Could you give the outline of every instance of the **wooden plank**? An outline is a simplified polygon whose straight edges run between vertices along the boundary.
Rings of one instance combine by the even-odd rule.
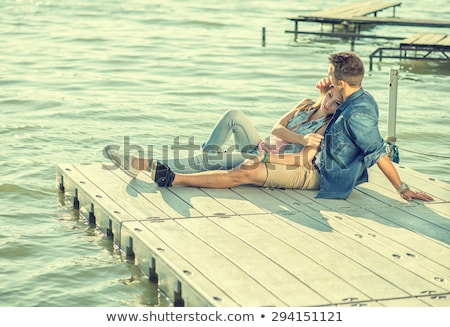
[[[381,220],[373,213],[369,213],[365,210],[348,214],[335,215],[334,218],[339,217],[336,221],[350,235],[353,233],[358,236],[356,241],[369,244],[369,247],[388,258],[394,263],[405,268],[427,280],[438,287],[443,287],[442,282],[450,271],[450,258],[446,262],[444,256],[449,253],[450,249],[448,245],[437,242],[424,236],[385,222]],[[417,248],[417,244],[421,244],[421,247]]]
[[[416,41],[415,44],[422,45],[434,45],[438,43],[447,37],[447,35],[445,34],[439,33],[441,34],[424,34],[424,36],[423,38]]]
[[[303,225],[304,217],[294,217],[287,222],[291,229],[301,229],[305,231],[305,235],[301,237],[283,237],[290,243],[297,242],[297,246],[311,254],[313,258],[333,269],[336,274],[346,276],[345,280],[362,291],[373,299],[397,298],[420,295],[423,290],[430,286],[437,290],[444,291],[410,272],[398,267],[396,263],[388,257],[378,254],[368,246],[358,246],[355,241],[361,239],[352,233],[344,232],[340,228],[336,228],[336,222],[329,216],[317,214],[313,217],[319,221],[326,217],[333,232],[325,234],[320,230],[312,229],[304,229]],[[278,226],[272,229],[274,233],[278,233],[282,238],[284,234],[291,236],[288,229]],[[341,254],[336,257],[338,261],[333,267],[333,261],[330,261],[330,257],[334,258],[336,251]],[[406,279],[399,283],[395,279]]]
[[[414,42],[422,37],[423,37],[424,33],[419,33],[415,34],[410,36],[411,37],[406,38],[400,42],[400,46],[410,45],[414,43]]]
[[[348,20],[348,23],[359,24],[371,24],[380,25],[403,26],[409,26],[432,27],[437,27],[435,28],[441,27],[446,28],[450,27],[450,21],[442,20],[436,20],[414,19],[394,18],[385,17],[387,18],[375,17],[368,17],[362,16],[364,17],[354,17]]]
[[[450,47],[450,37],[447,35],[446,37],[438,42],[437,45],[446,47]]]
[[[409,214],[405,211],[394,208],[380,208],[379,210],[369,208],[369,210],[376,213],[392,223],[399,226],[399,227],[407,229],[415,233],[420,234],[440,242],[444,244],[450,242],[450,235],[449,230],[437,225],[440,223],[446,223],[448,219],[443,218],[438,215],[432,215],[432,213],[428,213],[431,217],[425,217],[423,212],[419,212],[415,217],[416,209],[412,210]],[[448,253],[446,258],[446,256],[445,251],[436,253],[433,256],[439,261],[444,262],[448,262]]]
[[[224,206],[230,209],[236,214],[262,214],[267,212],[262,208],[248,201],[237,193],[230,189],[203,189],[204,192],[221,203]]]
[[[234,264],[256,280],[266,289],[270,291],[276,298],[281,299],[289,306],[308,305],[314,306],[318,305],[331,304],[329,301],[312,289],[291,272],[285,269],[279,265],[271,258],[258,251],[253,245],[246,242],[227,230],[221,227],[211,219],[207,221],[200,219],[187,219],[176,221],[191,233],[195,235],[206,244],[217,251],[222,256]],[[227,220],[231,220],[227,224],[234,224],[240,219],[237,217],[221,218]],[[249,292],[253,292],[252,288],[248,288]],[[264,240],[264,235],[259,236]]]
[[[360,229],[355,229],[348,226],[348,222],[345,215],[331,211],[322,211],[322,217],[317,217],[317,219],[326,219],[333,231],[353,241],[354,242],[339,242],[333,245],[336,249],[340,249],[345,253],[351,253],[353,259],[368,269],[370,269],[374,274],[383,278],[399,288],[413,295],[417,295],[424,290],[432,289],[440,292],[449,291],[441,286],[436,285],[435,281],[426,279],[396,262],[397,256],[389,251],[381,251],[381,248],[376,246],[376,241],[373,233],[365,233]],[[328,242],[332,241],[327,237]]]
[[[397,203],[384,200],[383,193],[376,193],[376,195],[368,196],[355,190],[351,195],[347,201],[315,199],[313,194],[307,192],[297,191],[300,196],[306,196],[308,199],[306,203],[313,211],[324,207],[330,210],[336,210],[343,213],[352,213],[357,212],[364,213],[363,217],[367,217],[368,221],[375,220],[387,226],[398,226],[395,228],[403,228],[407,231],[411,231],[410,235],[416,233],[429,237],[437,242],[442,242],[447,245],[450,241],[450,218],[449,214],[450,205],[448,202],[438,203],[409,203],[403,200],[395,193]],[[448,257],[446,261],[448,247],[439,247],[430,249],[435,259],[441,262],[449,262]],[[305,202],[299,198],[299,201]],[[433,208],[434,206],[442,208]],[[372,215],[374,212],[377,216]],[[410,245],[414,248],[414,244]]]
[[[401,177],[412,189],[425,192],[433,196],[435,202],[444,202],[450,200],[450,191],[449,184],[443,182],[426,176],[417,172],[400,165],[394,164]],[[369,183],[380,188],[380,193],[384,194],[388,194],[394,198],[401,200],[392,185],[388,181],[382,172],[375,166],[369,169]],[[371,188],[371,185],[365,184],[361,185]]]
[[[102,192],[109,195],[119,209],[116,209],[122,212],[126,211],[129,215],[134,216],[136,220],[155,218],[167,218],[170,216],[153,204],[145,195],[138,190],[142,188],[140,181],[129,176],[119,169],[111,171],[107,169],[102,169],[101,165],[78,165],[74,168],[85,176],[87,180],[98,187]]]
[[[278,286],[287,287],[281,278],[288,274],[279,270],[268,270],[271,274],[270,283],[266,280],[261,281],[257,278],[267,273],[262,268],[268,269],[274,266],[270,261],[257,254],[248,246],[226,233],[216,233],[214,226],[209,219],[203,218],[167,220],[160,223],[154,224],[147,222],[142,223],[146,228],[163,240],[171,250],[183,257],[209,280],[215,284],[237,303],[242,306],[286,306],[288,302],[276,295]],[[260,274],[250,274],[244,269],[251,263],[257,262],[262,264],[259,268]],[[307,302],[309,301],[305,294],[312,295],[310,290],[303,294],[298,295]],[[313,295],[313,299],[317,299],[317,295]],[[278,271],[282,275],[275,275]],[[280,284],[275,283],[280,279]],[[230,217],[221,219],[232,219]]]
[[[423,203],[424,207],[443,218],[445,218],[450,219],[450,203],[448,202],[445,202],[441,203]],[[429,215],[429,212],[425,213]]]
[[[266,211],[266,213],[273,213],[285,216],[293,215],[299,212],[306,212],[312,210],[308,206],[299,199],[289,198],[284,197],[284,193],[292,193],[292,190],[280,190],[270,189],[248,186],[241,186],[233,189],[233,191],[239,194],[248,201],[256,205]]]
[[[438,20],[411,19],[395,18],[368,17],[364,16],[356,17],[347,17],[343,16],[341,17],[337,16],[329,17],[325,16],[321,17],[312,17],[306,15],[287,19],[294,21],[304,21],[324,23],[333,24],[340,24],[345,21],[347,25],[348,24],[373,25],[407,26],[426,27],[442,28],[446,28],[450,27],[450,21]]]
[[[140,222],[126,222],[123,227],[121,243],[126,245],[131,237],[133,241],[133,251],[136,263],[142,271],[153,278],[157,278],[158,284],[158,288],[174,302],[175,297],[174,293],[179,292],[181,282],[181,294],[186,306],[239,306],[224,290],[219,288],[215,283],[207,278],[196,266],[192,265],[186,257],[171,249],[169,245],[152,231],[152,227],[155,223],[148,222],[147,227]]]
[[[434,287],[441,291],[448,291],[437,281],[433,279],[437,276],[430,274],[425,275],[417,274],[417,270],[411,269],[407,262],[398,260],[417,259],[414,255],[417,246],[414,242],[427,241],[413,233],[409,234],[412,239],[408,244],[412,247],[411,251],[407,252],[406,248],[394,241],[390,240],[384,236],[386,226],[383,224],[378,224],[378,233],[366,228],[365,225],[357,225],[349,219],[349,215],[338,213],[334,211],[323,211],[322,215],[326,218],[332,229],[360,244],[352,253],[355,258],[361,260],[361,263],[366,262],[366,258],[370,258],[370,262],[367,263],[371,270],[390,281],[397,286],[416,295],[420,291]],[[444,275],[446,268],[435,264],[429,259],[423,258],[422,261],[430,264],[435,270]],[[390,273],[396,270],[404,278],[401,282],[397,280],[397,276]],[[353,219],[367,219],[367,215],[365,213],[361,216],[353,215]],[[440,252],[448,255],[448,249],[444,246],[439,248]],[[435,246],[430,239],[431,247]],[[385,242],[380,246],[379,241]],[[389,271],[385,270],[389,266]],[[415,288],[420,284],[420,288]],[[412,264],[416,264],[416,260]],[[402,284],[406,286],[401,287]]]
[[[139,174],[136,179],[129,176],[119,169],[110,171],[102,168],[100,164],[87,166],[76,166],[80,169],[91,176],[92,180],[102,189],[109,190],[115,194],[115,200],[118,203],[124,203],[131,199],[137,200],[133,205],[134,209],[142,207],[145,208],[146,215],[137,218],[139,219],[149,219],[187,217],[194,217],[203,216],[199,212],[188,203],[184,201],[169,189],[163,188],[159,188],[146,174]],[[138,211],[140,214],[144,211]]]
[[[327,291],[323,294],[335,303],[341,303],[358,301],[383,297],[392,297],[407,296],[407,294],[379,276],[374,274],[355,259],[354,255],[335,247],[339,243],[342,249],[351,248],[353,241],[333,232],[324,232],[320,222],[307,215],[299,214],[288,219],[279,215],[273,215],[260,220],[253,217],[243,217],[250,222],[257,225],[271,235],[270,240],[274,237],[283,242],[284,246],[278,251],[278,247],[270,248],[270,243],[260,244],[259,248],[271,254],[272,258],[281,264],[289,267],[295,271],[312,287],[319,292]],[[297,265],[301,262],[300,267],[290,267],[288,261],[290,256]],[[313,223],[319,228],[311,228]],[[307,219],[312,221],[306,223]]]
[[[415,203],[409,203],[395,194],[396,198],[389,198],[378,192],[360,193],[354,190],[347,201],[315,199],[310,193],[296,191],[309,198],[308,206],[317,211],[325,208],[339,212],[346,213],[350,213],[362,209],[368,213],[372,212],[377,214],[384,223],[388,225],[394,225],[428,237],[437,241],[447,244],[450,242],[450,221],[448,214],[444,216],[441,212],[450,206],[449,202],[439,203],[435,205],[442,205],[442,208],[433,208],[433,204],[419,202]],[[445,261],[445,255],[443,252],[444,257],[437,257]],[[339,202],[344,203],[339,206]]]
[[[418,307],[422,306],[437,307],[450,307],[450,293],[446,293],[444,294],[436,294],[432,295],[424,296],[402,299],[387,299],[378,302],[383,306],[388,307]]]
[[[392,36],[383,36],[366,34],[358,33],[354,33],[332,32],[322,32],[300,31],[288,31],[288,30],[284,32],[286,33],[297,34],[306,34],[313,35],[328,36],[333,37],[350,38],[361,39],[359,38],[377,39],[398,40],[404,39],[402,37]]]
[[[174,187],[172,191],[178,197],[182,200],[187,203],[194,208],[198,212],[198,216],[221,216],[234,215],[234,212],[200,189],[198,188]],[[156,190],[164,191],[162,188],[156,188]]]
[[[366,2],[368,3],[363,3],[357,4],[358,6],[346,12],[344,10],[344,14],[346,14],[350,16],[350,17],[363,16],[367,16],[374,13],[375,17],[377,13],[386,9],[396,7],[401,5],[401,2]]]
[[[300,231],[292,228],[270,214],[237,217],[236,219],[216,219],[212,221],[250,246],[258,252],[269,258],[277,265],[298,279],[298,283],[306,285],[320,295],[330,303],[338,303],[355,298],[368,300],[369,297],[346,280],[348,276],[335,274],[336,265],[342,266],[346,258],[330,248],[327,248],[328,258],[324,265],[316,261],[323,249],[322,243],[313,240],[307,243],[314,252],[310,253],[305,252],[303,245],[305,239]],[[281,295],[282,298],[289,298],[292,293],[291,305],[318,305],[324,303],[312,303],[301,302],[296,286],[289,285],[290,290],[285,290],[285,294]],[[280,227],[284,230],[281,234],[276,232]],[[291,239],[301,241],[297,243],[290,241]],[[262,268],[259,266],[254,266],[253,270]],[[352,269],[355,265],[352,261],[350,266]],[[347,272],[353,270],[348,268]]]
[[[345,304],[338,305],[346,307],[350,306],[367,307],[365,306],[374,307],[446,307],[450,306],[450,294],[438,294],[432,295],[413,297],[390,299],[384,299],[373,301],[365,302],[363,301],[355,303]]]
[[[401,2],[366,2],[362,3],[355,3],[341,6],[331,9],[316,11],[304,16],[315,17],[343,17],[364,16],[378,12],[388,8],[399,6],[401,5]]]
[[[448,35],[444,34],[440,33],[441,34],[435,34],[425,33],[420,35],[415,41],[411,43],[408,45],[420,46],[424,46],[435,45],[440,41],[444,39]]]

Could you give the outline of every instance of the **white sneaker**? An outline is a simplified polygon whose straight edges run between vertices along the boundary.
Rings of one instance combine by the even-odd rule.
[[[135,168],[131,166],[131,157],[124,158],[124,154],[116,150],[114,150],[109,147],[108,146],[105,150],[106,157],[108,157],[114,164],[115,165],[120,168],[126,173],[132,177],[135,178],[140,172],[141,171]]]

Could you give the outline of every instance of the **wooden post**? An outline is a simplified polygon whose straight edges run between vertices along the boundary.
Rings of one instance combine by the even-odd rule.
[[[265,47],[266,43],[266,29],[264,26],[262,29],[262,46]]]
[[[387,139],[392,142],[396,142],[396,123],[397,101],[398,79],[398,70],[391,69],[390,75],[389,94],[389,101],[388,120],[388,124]]]
[[[390,90],[389,95],[388,125],[388,130],[387,135],[385,139],[387,153],[391,161],[398,163],[400,159],[399,156],[398,148],[395,144],[396,140],[396,135],[395,131],[396,127],[397,98],[398,74],[398,70],[391,69],[390,78],[390,82],[389,86]]]
[[[297,42],[298,32],[298,22],[296,19],[295,24],[295,31],[294,38],[295,42]]]

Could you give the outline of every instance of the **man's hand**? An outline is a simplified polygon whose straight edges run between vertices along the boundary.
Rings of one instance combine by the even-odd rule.
[[[323,139],[324,138],[323,135],[315,133],[311,133],[304,136],[304,146],[319,147],[319,146]]]
[[[429,195],[423,192],[416,192],[409,189],[405,189],[400,195],[402,198],[408,201],[411,201],[412,199],[416,199],[424,201],[431,201],[435,200]]]

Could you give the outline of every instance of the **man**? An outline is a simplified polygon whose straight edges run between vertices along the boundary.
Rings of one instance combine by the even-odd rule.
[[[335,113],[333,119],[326,129],[322,147],[325,150],[320,153],[320,187],[319,198],[331,198],[344,199],[348,197],[355,185],[368,181],[367,168],[376,163],[391,183],[404,199],[409,200],[414,198],[426,201],[433,200],[428,195],[410,190],[407,184],[402,182],[397,171],[385,151],[385,145],[378,128],[378,105],[371,95],[363,89],[361,85],[364,74],[364,66],[361,59],[354,53],[344,52],[333,54],[329,57],[329,76],[335,88],[340,90],[344,101]]]
[[[247,160],[239,168],[227,171],[211,171],[189,174],[175,174],[167,166],[156,161],[152,161],[151,176],[159,186],[168,187],[174,185],[182,185],[195,187],[228,188],[245,184],[273,187],[308,189],[320,189],[317,198],[346,199],[356,185],[368,181],[367,169],[376,163],[401,196],[405,200],[418,199],[430,202],[433,198],[423,193],[410,190],[407,184],[402,182],[397,171],[386,153],[384,142],[378,130],[378,105],[371,95],[362,88],[362,82],[364,75],[364,66],[362,61],[355,53],[344,52],[332,54],[329,58],[329,77],[334,87],[333,93],[338,91],[342,102],[335,112],[331,121],[322,131],[324,135],[320,152],[315,147],[306,147],[298,154],[273,154],[261,156],[253,160]],[[338,95],[333,94],[334,105],[340,104]],[[319,83],[318,88],[324,87]]]

